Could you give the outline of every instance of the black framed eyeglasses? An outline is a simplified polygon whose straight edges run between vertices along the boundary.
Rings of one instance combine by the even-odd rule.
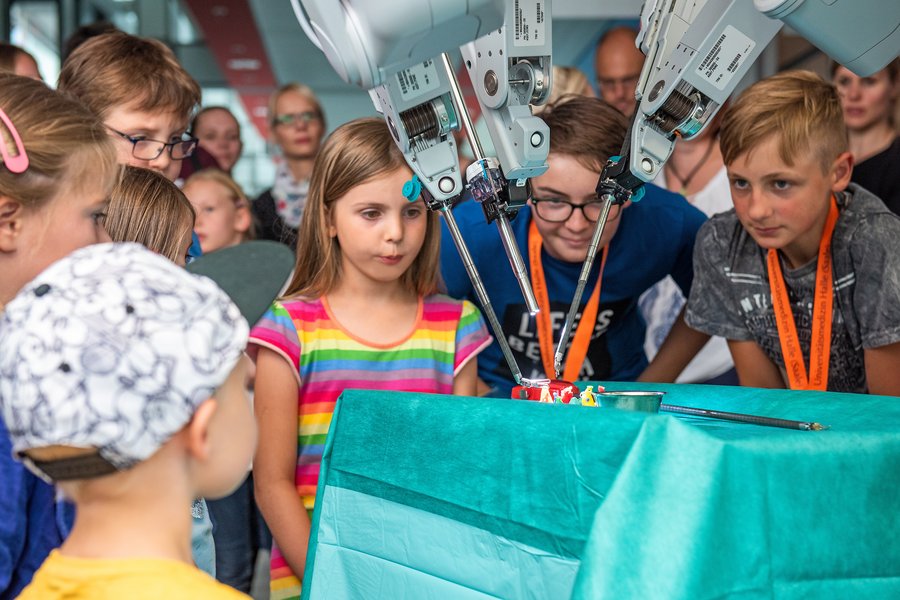
[[[107,126],[109,130],[132,144],[132,155],[137,159],[150,161],[157,159],[168,147],[170,156],[174,160],[181,160],[192,155],[198,144],[198,140],[188,134],[184,134],[181,140],[166,142],[138,137],[134,137]]]
[[[318,113],[311,111],[302,111],[304,112],[288,113],[276,116],[273,119],[273,125],[308,124],[319,119]]]
[[[531,198],[537,215],[542,219],[549,222],[560,223],[567,221],[576,209],[580,209],[587,221],[594,223],[598,221],[602,212],[603,202],[599,200],[581,204],[577,204],[561,199],[545,199]],[[615,204],[610,207],[607,222],[617,220],[621,208],[621,204]]]

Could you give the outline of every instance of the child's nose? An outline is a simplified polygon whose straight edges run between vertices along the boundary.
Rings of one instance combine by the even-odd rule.
[[[385,226],[385,238],[390,242],[398,242],[402,240],[404,232],[404,225],[402,216],[398,215],[392,215],[386,219]]]
[[[565,223],[566,228],[572,231],[579,232],[583,231],[588,228],[592,227],[594,225],[586,218],[582,209],[578,208],[574,208],[572,213]]]
[[[750,193],[750,199],[747,212],[749,217],[754,220],[763,220],[772,214],[771,205],[765,196],[765,195],[758,191],[755,190]]]

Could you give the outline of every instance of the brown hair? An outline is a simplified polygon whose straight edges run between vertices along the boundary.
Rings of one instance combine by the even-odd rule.
[[[224,106],[215,105],[213,106],[202,107],[193,118],[190,128],[192,132],[196,133],[197,126],[201,119],[201,117],[215,110],[223,111],[231,117],[235,122],[237,126],[239,135],[240,135],[241,127],[240,123],[236,116],[232,113],[230,109]]]
[[[121,181],[112,191],[104,225],[112,240],[118,242],[137,242],[174,262],[185,253],[179,231],[187,222],[192,229],[195,218],[193,207],[179,188],[162,174],[151,170],[126,165]]]
[[[187,122],[195,107],[200,103],[201,93],[199,85],[179,63],[173,52],[160,41],[133,36],[122,32],[111,32],[91,38],[76,48],[63,64],[59,77],[58,89],[77,98],[103,120],[113,108],[130,105],[140,111],[155,112],[169,112],[183,116]]]
[[[294,82],[283,85],[270,95],[268,106],[268,117],[270,127],[276,125],[277,109],[277,103],[279,98],[286,93],[291,92],[296,93],[305,98],[313,104],[318,117],[322,124],[323,129],[326,129],[326,124],[325,117],[318,98],[310,87],[306,85]]]
[[[586,168],[599,173],[609,157],[620,153],[628,126],[628,119],[618,110],[603,100],[597,98],[582,96],[569,96],[556,103],[547,107],[540,115],[550,129],[550,153],[564,154],[575,158],[577,162]]]
[[[329,236],[329,223],[333,204],[355,187],[373,179],[407,167],[404,157],[395,144],[384,121],[377,118],[365,118],[352,121],[339,127],[329,136],[317,158],[312,173],[307,201],[299,231],[295,272],[284,296],[321,297],[335,288],[341,276],[341,250],[337,239]],[[440,247],[440,232],[437,213],[429,213],[424,242],[415,260],[401,278],[401,285],[408,291],[422,296],[438,291],[439,279],[438,263]]]
[[[192,174],[184,183],[182,187],[184,190],[191,182],[198,181],[208,181],[220,184],[226,190],[228,195],[234,202],[237,208],[247,210],[250,216],[250,225],[247,231],[243,233],[242,241],[244,241],[256,239],[256,218],[251,209],[250,205],[250,201],[240,185],[228,174],[220,169],[214,168],[207,168]]]
[[[0,72],[8,72],[13,73],[15,70],[15,60],[17,56],[22,55],[26,56],[34,60],[33,56],[25,50],[15,45],[4,42],[0,42]]]
[[[37,208],[54,198],[64,185],[68,190],[75,186],[96,185],[98,177],[111,189],[117,179],[119,171],[114,144],[97,118],[80,104],[48,88],[43,82],[7,73],[0,73],[0,106],[18,132],[29,160],[29,166],[24,173],[17,174],[4,167],[0,157],[0,194],[13,198],[27,208]],[[5,124],[0,124],[0,141],[12,156],[17,154],[15,142]]]
[[[723,115],[720,133],[720,143],[724,164],[730,166],[739,156],[750,152],[771,136],[779,136],[779,156],[785,164],[793,166],[794,158],[802,154],[814,154],[823,171],[827,171],[837,156],[848,149],[848,140],[840,102],[836,89],[812,71],[797,70],[781,73],[758,82],[745,90]]]

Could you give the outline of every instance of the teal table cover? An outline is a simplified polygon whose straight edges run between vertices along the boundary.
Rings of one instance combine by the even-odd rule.
[[[832,428],[823,432],[798,431],[700,418],[510,400],[348,390],[339,399],[326,441],[303,591],[304,598],[644,598],[689,599],[900,598],[900,399],[864,395],[691,385],[608,383],[608,390],[664,390],[666,403],[824,423]]]

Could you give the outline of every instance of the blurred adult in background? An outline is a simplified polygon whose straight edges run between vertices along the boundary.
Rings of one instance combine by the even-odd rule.
[[[883,200],[893,213],[900,214],[900,143],[895,121],[900,87],[900,58],[895,58],[888,66],[868,77],[860,77],[835,62],[833,66],[833,82],[841,98],[844,120],[847,127],[850,151],[853,156],[854,164],[851,181],[867,189]]]
[[[561,98],[579,96],[595,97],[596,96],[587,76],[577,67],[554,65],[552,67],[552,86],[550,96],[545,104],[532,106],[532,114],[539,115],[549,106],[559,102]]]
[[[199,141],[199,146],[209,152],[216,160],[220,168],[230,175],[241,155],[242,149],[241,131],[240,124],[234,115],[228,108],[221,106],[210,106],[200,110],[194,119],[191,130],[193,134]]]
[[[629,118],[633,115],[636,106],[635,92],[645,57],[635,45],[637,31],[627,27],[614,27],[603,34],[595,48],[595,69],[600,97],[608,102]]]
[[[719,146],[718,136],[720,117],[724,111],[720,110],[712,122],[694,139],[677,141],[670,158],[653,183],[685,197],[688,202],[710,216],[733,208],[729,182]],[[650,361],[654,358],[687,300],[671,277],[666,277],[643,294],[639,300],[639,307],[647,325],[644,349]],[[680,383],[708,383],[722,385],[737,385],[738,381],[732,358],[725,339],[721,337],[712,337],[682,372],[676,381]]]
[[[276,172],[273,187],[262,194],[254,201],[252,207],[259,224],[259,239],[269,239],[285,243],[296,249],[297,231],[306,202],[313,165],[326,129],[324,114],[317,98],[309,87],[298,83],[290,83],[281,87],[272,94],[269,104],[269,123],[272,141],[280,151],[276,159]]]
[[[28,77],[39,80],[42,80],[37,63],[32,55],[22,48],[5,42],[0,42],[0,72],[11,72],[17,75]]]

